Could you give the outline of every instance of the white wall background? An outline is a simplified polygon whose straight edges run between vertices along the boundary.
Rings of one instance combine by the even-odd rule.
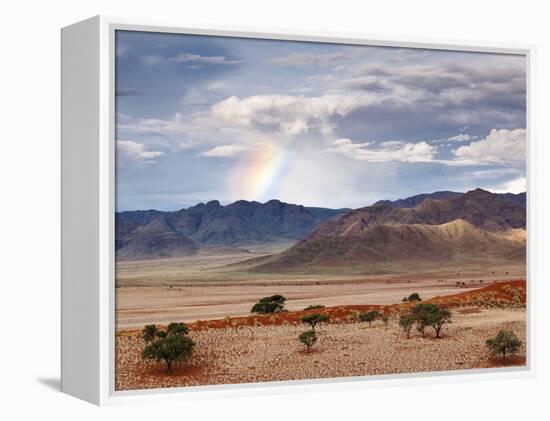
[[[549,13],[543,1],[494,1],[464,0],[452,2],[437,0],[369,1],[225,0],[148,0],[42,1],[21,0],[4,2],[1,6],[0,104],[1,110],[0,170],[1,174],[0,239],[0,322],[3,332],[0,347],[0,419],[40,418],[81,419],[201,419],[323,420],[328,419],[461,419],[543,419],[550,411],[547,404],[549,386],[548,307],[544,308],[545,297],[549,297],[549,270],[542,265],[547,254],[544,238],[549,232],[546,216],[549,212],[546,180],[550,179],[546,159],[550,158],[548,143],[550,51]],[[59,198],[60,168],[59,115],[59,97],[60,27],[100,13],[118,15],[179,19],[185,22],[255,25],[286,29],[299,28],[360,32],[382,36],[405,36],[440,39],[531,43],[538,46],[536,73],[535,138],[539,166],[535,175],[538,181],[537,209],[538,219],[531,230],[538,233],[536,274],[538,310],[536,326],[538,362],[538,374],[536,378],[477,382],[431,382],[418,386],[389,386],[316,394],[277,395],[162,405],[97,408],[57,392],[59,371]]]

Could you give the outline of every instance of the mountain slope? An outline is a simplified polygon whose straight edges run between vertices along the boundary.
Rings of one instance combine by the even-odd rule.
[[[224,207],[217,200],[201,204],[175,212],[145,211],[133,211],[116,213],[116,243],[117,257],[129,259],[155,258],[164,256],[185,255],[195,252],[202,246],[240,246],[281,241],[296,240],[304,237],[312,231],[316,225],[348,211],[349,209],[310,208],[274,200],[263,203],[240,200]]]
[[[118,240],[119,247],[116,251],[117,259],[126,260],[133,260],[163,258],[178,256],[191,255],[195,253],[199,250],[199,246],[196,242],[182,234],[175,231],[161,218],[158,218],[146,225],[139,225],[123,240]]]
[[[440,225],[430,225],[420,224],[374,225],[357,234],[320,238],[301,242],[282,253],[260,261],[250,269],[255,272],[290,271],[299,271],[311,268],[334,267],[343,267],[381,263],[408,262],[418,262],[445,263],[451,261],[489,261],[497,259],[521,259],[524,255],[524,244],[499,233],[492,233],[482,230],[463,220],[457,220]]]
[[[334,267],[399,261],[443,262],[448,260],[463,261],[501,259],[522,259],[525,255],[525,209],[492,193],[478,189],[457,197],[440,200],[426,199],[414,208],[399,208],[375,205],[355,210],[319,225],[309,236],[281,254],[260,260],[251,265],[252,271],[293,270],[315,267]]]

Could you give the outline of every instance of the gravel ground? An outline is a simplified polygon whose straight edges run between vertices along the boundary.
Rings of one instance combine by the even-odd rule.
[[[172,375],[165,374],[163,364],[142,360],[141,351],[144,345],[138,334],[121,333],[117,334],[116,355],[116,390],[122,390],[167,387],[323,378],[453,370],[494,366],[496,361],[490,360],[485,344],[486,339],[495,335],[499,329],[513,330],[525,344],[525,309],[498,309],[466,311],[462,309],[453,313],[453,323],[445,327],[441,339],[416,335],[407,340],[394,319],[387,328],[379,321],[370,329],[367,324],[354,323],[325,325],[318,327],[319,339],[312,352],[306,353],[297,338],[306,327],[293,325],[211,329],[190,332],[190,335],[197,344],[192,359],[178,367]],[[525,346],[521,346],[520,356],[525,356]],[[523,365],[525,360],[520,358],[514,363]]]

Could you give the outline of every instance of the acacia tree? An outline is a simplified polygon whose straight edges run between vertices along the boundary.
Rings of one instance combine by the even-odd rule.
[[[323,322],[327,322],[330,320],[328,315],[324,314],[316,313],[311,313],[313,314],[308,314],[301,317],[301,322],[310,325],[312,331],[314,331],[317,324]]]
[[[503,361],[505,361],[507,354],[512,354],[518,351],[522,343],[512,331],[500,330],[497,335],[493,338],[486,340],[486,344],[490,352],[494,355],[502,354]]]
[[[434,330],[436,334],[436,338],[440,337],[441,330],[443,326],[451,321],[451,313],[446,309],[441,308],[432,303],[422,303],[416,305],[412,310],[411,314],[417,322],[417,329],[424,337],[426,327],[431,326]]]
[[[161,330],[155,325],[146,325],[142,331],[142,337],[147,344],[143,350],[143,359],[152,359],[158,362],[164,361],[167,367],[166,372],[172,374],[172,367],[174,363],[180,362],[190,357],[193,351],[195,344],[187,335],[189,331],[188,327],[183,323],[174,322],[169,324],[166,330]]]
[[[309,353],[313,345],[317,342],[318,338],[316,333],[314,330],[310,330],[304,332],[300,334],[298,338],[305,346],[308,353]]]
[[[372,322],[378,317],[379,313],[377,310],[373,310],[366,313],[361,313],[359,316],[359,320],[362,322],[368,322],[370,328],[372,326]]]
[[[144,341],[148,343],[153,341],[157,337],[158,329],[156,325],[154,324],[148,324],[150,325],[146,325],[142,331],[142,337]]]
[[[409,339],[411,330],[414,325],[416,321],[416,320],[413,315],[407,314],[409,315],[401,315],[399,321],[399,325],[403,330],[406,335],[407,339]]]
[[[160,338],[145,347],[143,351],[143,357],[146,359],[153,359],[158,362],[163,361],[166,363],[166,372],[171,375],[172,371],[172,367],[174,363],[183,361],[191,356],[195,344],[188,336],[180,335],[168,335],[164,338]]]
[[[272,296],[264,297],[259,300],[259,302],[254,305],[251,310],[252,313],[264,314],[277,313],[283,311],[286,300],[285,296],[279,295],[274,295]]]
[[[413,307],[411,314],[415,319],[417,325],[416,328],[424,337],[425,335],[425,330],[429,323],[431,314],[437,311],[437,307],[434,304],[428,303],[417,304],[417,305]]]
[[[447,323],[451,323],[451,314],[449,310],[442,308],[440,308],[437,312],[433,314],[430,321],[430,325],[434,330],[436,334],[435,338],[440,338],[440,333],[443,326]]]

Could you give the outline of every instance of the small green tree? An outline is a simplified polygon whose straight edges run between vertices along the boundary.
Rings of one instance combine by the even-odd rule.
[[[430,324],[431,318],[433,313],[437,312],[438,308],[435,304],[429,303],[421,303],[423,304],[418,304],[413,308],[411,313],[415,320],[417,325],[416,327],[419,332],[425,337],[425,330]]]
[[[304,332],[300,334],[298,338],[300,342],[302,342],[305,346],[308,353],[309,353],[313,345],[317,342],[318,338],[316,333],[314,330],[310,330]]]
[[[433,314],[430,321],[430,325],[434,330],[436,334],[435,338],[440,338],[440,334],[443,326],[447,323],[451,323],[451,314],[449,310],[441,308],[437,312]]]
[[[500,330],[497,335],[493,338],[486,340],[486,344],[490,352],[494,355],[502,354],[503,361],[505,361],[507,354],[512,354],[517,352],[521,346],[522,343],[512,331]]]
[[[286,300],[285,296],[279,295],[275,295],[266,297],[260,299],[259,302],[254,305],[251,310],[252,313],[263,314],[277,313],[283,311]]]
[[[362,322],[368,322],[370,328],[372,326],[372,322],[378,317],[379,313],[377,310],[373,310],[366,313],[361,313],[359,316],[359,320]]]
[[[150,325],[146,325],[142,331],[142,338],[146,343],[150,343],[151,342],[155,339],[157,338],[158,329],[156,325],[154,324],[148,324]]]
[[[406,335],[407,339],[410,338],[410,332],[416,321],[416,320],[413,315],[408,314],[410,315],[401,315],[399,321],[399,325],[403,330]]]
[[[329,320],[329,316],[325,314],[315,313],[311,313],[313,314],[308,314],[301,317],[301,322],[310,325],[312,331],[314,331],[317,324],[323,322],[328,322]]]
[[[436,338],[440,337],[441,330],[443,326],[451,321],[451,313],[446,309],[440,307],[432,303],[423,303],[415,305],[412,311],[411,315],[415,318],[417,325],[417,329],[424,337],[426,327],[431,326],[434,330],[436,334]]]
[[[180,362],[190,357],[193,351],[195,344],[188,336],[175,334],[171,335],[167,335],[163,338],[157,339],[145,347],[143,351],[143,357],[146,359],[152,359],[158,362],[164,361],[167,367],[166,372],[171,375],[172,371],[172,367],[174,363]]]

